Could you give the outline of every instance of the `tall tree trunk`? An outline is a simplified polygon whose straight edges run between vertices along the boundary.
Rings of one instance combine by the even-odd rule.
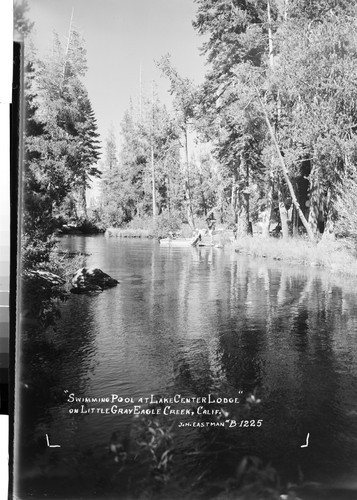
[[[167,203],[168,213],[171,214],[171,185],[169,176],[166,177],[167,191]]]
[[[327,196],[326,209],[327,214],[326,215],[326,219],[323,233],[322,237],[325,241],[327,239],[330,240],[334,240],[336,236],[335,235],[335,214],[333,206],[333,202],[331,198],[331,190],[328,190]]]
[[[288,213],[284,202],[283,195],[279,187],[279,194],[278,192],[279,202],[279,211],[281,224],[283,240],[289,238],[288,216]]]
[[[219,215],[219,222],[222,223],[224,219],[225,210],[224,207],[225,206],[224,197],[222,186],[220,186],[218,190],[217,197],[217,211]]]
[[[269,62],[271,70],[275,69],[274,68],[274,60],[273,41],[271,25],[271,15],[270,4],[270,0],[267,0],[267,7],[268,27],[268,31],[269,51]]]
[[[240,204],[239,211],[238,220],[237,235],[241,236],[245,236],[251,233],[251,225],[249,219],[249,193],[243,190],[239,197],[240,201],[239,206]]]
[[[62,91],[65,80],[65,76],[67,63],[67,59],[71,38],[72,32],[72,28],[74,11],[74,7],[72,7],[72,9],[70,21],[68,36],[66,48],[64,62],[62,74],[62,79],[60,87],[60,95],[62,95]]]
[[[154,154],[154,148],[152,143],[151,148],[151,165],[152,185],[152,210],[154,223],[156,221],[157,211],[156,196],[155,175]]]
[[[154,152],[154,117],[155,119],[154,112],[154,87],[152,82],[152,103],[151,101],[152,111],[151,138],[151,165],[152,187],[152,207],[153,221],[155,224],[157,214],[156,197],[155,175]]]
[[[207,204],[205,194],[203,190],[201,190],[201,201],[203,210],[205,217],[207,214]],[[200,176],[199,175],[201,185],[202,187],[203,181],[203,176],[201,173]]]
[[[322,203],[323,195],[323,191],[321,186],[321,182],[319,173],[319,169],[317,165],[313,164],[309,177],[310,184],[309,187],[309,212],[308,217],[309,223],[315,235],[319,234],[318,233],[318,224],[320,213],[323,209]]]
[[[327,217],[324,230],[322,237],[323,240],[333,240],[336,238],[335,233],[334,221],[333,220],[332,215],[330,212],[327,216]]]
[[[266,198],[267,200],[266,204],[266,208],[263,214],[261,222],[262,228],[262,236],[265,238],[269,237],[269,229],[272,211],[273,199],[273,184],[271,179],[270,179]]]
[[[274,71],[275,64],[273,43],[272,26],[271,11],[270,0],[267,0],[267,7],[268,29],[269,56],[269,65],[272,72]],[[275,133],[277,133],[278,125],[280,118],[281,108],[279,95],[277,101],[277,120],[275,124]],[[269,213],[269,220],[267,221],[267,225],[266,232],[269,237],[269,228],[271,220],[272,210],[272,183],[271,185],[271,190],[270,194],[271,198],[271,205]],[[272,177],[273,168],[275,160],[275,156],[272,152],[270,163],[270,176]],[[279,213],[280,211],[280,201],[279,203]]]
[[[244,188],[240,191],[239,196],[239,208],[238,225],[237,234],[241,236],[251,234],[250,211],[250,206],[249,175],[249,166],[244,157],[243,153],[241,153],[240,162],[240,172],[241,176],[244,180]]]
[[[315,243],[315,237],[313,232],[302,211],[297,199],[291,182],[289,178],[288,172],[283,158],[272,126],[269,119],[267,111],[263,103],[259,93],[259,90],[256,88],[257,95],[261,105],[270,134],[278,155],[279,162],[282,172],[284,178],[289,190],[292,201],[299,215],[300,219],[306,230],[310,240]]]
[[[77,209],[77,214],[79,214],[79,217],[84,217],[82,218],[87,219],[87,211],[86,190],[86,186],[84,178],[83,181],[79,189],[78,196],[79,194],[79,200],[77,197],[77,204],[79,209]]]
[[[82,192],[82,198],[83,210],[84,218],[87,219],[87,209],[86,192],[86,188],[84,185]]]
[[[318,231],[318,205],[317,201],[313,196],[309,201],[310,204],[308,217],[309,223],[314,234],[317,235]]]
[[[233,221],[236,225],[238,221],[237,202],[237,187],[235,183],[232,184],[231,197],[231,213],[233,217]]]
[[[193,208],[191,191],[190,186],[190,170],[189,161],[188,140],[188,136],[187,123],[185,123],[184,128],[185,152],[186,175],[185,184],[185,194],[187,209],[187,215],[189,224],[191,228],[195,229],[195,225]]]
[[[236,170],[235,168],[234,173],[232,180],[231,202],[231,211],[234,219],[234,223],[237,224],[238,220],[238,175],[237,168]]]
[[[299,218],[296,210],[294,206],[293,208],[292,217],[292,232],[294,237],[297,237],[299,234],[299,228],[298,224]]]

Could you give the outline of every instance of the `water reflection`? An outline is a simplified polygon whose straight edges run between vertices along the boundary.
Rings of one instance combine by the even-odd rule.
[[[96,296],[73,296],[62,307],[62,316],[54,331],[44,332],[23,346],[26,379],[41,380],[41,395],[30,394],[36,410],[29,414],[30,402],[21,396],[24,418],[23,435],[29,454],[46,430],[61,443],[61,454],[54,467],[69,475],[69,464],[83,463],[81,456],[89,450],[97,461],[114,429],[127,433],[132,423],[131,416],[95,415],[70,415],[62,394],[67,390],[79,396],[104,396],[115,393],[136,398],[151,394],[232,395],[243,391],[244,397],[253,392],[263,401],[250,410],[250,418],[263,419],[262,429],[223,429],[216,441],[227,451],[209,462],[216,471],[219,458],[220,470],[233,471],[240,454],[257,455],[274,463],[284,477],[293,480],[302,473],[306,479],[336,482],[353,477],[357,466],[356,332],[357,328],[356,294],[354,284],[311,269],[295,268],[242,257],[230,252],[212,248],[161,248],[153,242],[122,241],[100,237],[71,237],[63,240],[63,248],[91,253],[87,265],[98,267],[120,281],[119,286]],[[187,429],[176,433],[182,450],[196,450],[209,446],[209,434],[200,430]],[[43,463],[49,456],[36,454],[34,462]],[[310,447],[301,449],[308,432],[310,436]]]

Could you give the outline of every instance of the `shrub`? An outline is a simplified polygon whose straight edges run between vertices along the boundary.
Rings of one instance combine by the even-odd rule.
[[[149,234],[153,235],[154,230],[153,219],[151,215],[146,214],[142,216],[135,216],[125,227],[125,229],[138,230],[143,230],[143,229],[149,232]]]
[[[21,244],[21,251],[22,263],[23,269],[34,269],[38,267],[41,263],[48,263],[49,261],[51,252],[56,244],[56,241],[54,237],[50,237],[45,240],[32,238],[23,234]]]
[[[174,212],[175,213],[170,213],[167,211],[163,211],[156,219],[153,229],[154,236],[157,238],[162,238],[166,237],[171,233],[175,233],[181,229],[182,223],[178,213]]]
[[[179,231],[182,225],[181,219],[178,213],[170,213],[164,210],[160,215],[156,216],[155,223],[151,215],[137,216],[126,226],[121,228],[109,227],[106,231],[106,236],[125,237],[148,237],[163,238],[168,236],[170,232],[175,232]]]

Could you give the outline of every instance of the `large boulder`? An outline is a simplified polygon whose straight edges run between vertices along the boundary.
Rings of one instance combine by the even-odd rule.
[[[105,289],[110,288],[116,286],[119,282],[105,273],[101,270],[97,268],[85,268],[85,267],[78,270],[75,274],[72,279],[72,284],[73,286],[70,291],[77,294],[84,293],[97,292],[101,292]]]

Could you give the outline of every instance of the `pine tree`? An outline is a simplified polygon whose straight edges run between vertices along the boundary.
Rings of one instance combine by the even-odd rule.
[[[189,155],[189,149],[188,142],[190,130],[192,129],[192,123],[195,113],[195,107],[197,100],[197,91],[191,81],[187,78],[180,76],[178,72],[172,65],[169,55],[166,55],[157,63],[162,72],[168,79],[170,83],[170,92],[174,99],[174,107],[178,126],[181,130],[182,140],[184,152],[184,181],[187,219],[191,227],[195,228],[194,209],[194,202],[192,192],[192,176]]]
[[[275,85],[279,86],[281,99],[281,114],[280,139],[290,171],[298,178],[303,176],[307,179],[309,207],[307,211],[309,222],[315,233],[333,234],[334,221],[338,218],[338,211],[335,205],[346,174],[356,159],[356,130],[354,126],[356,115],[356,89],[357,75],[356,70],[357,44],[354,25],[356,7],[353,2],[335,2],[327,0],[323,2],[297,2],[288,11],[288,16],[277,37],[277,48],[279,55],[279,61],[275,73]]]
[[[252,83],[259,81],[268,51],[268,32],[264,1],[255,2],[236,0],[204,1],[198,0],[198,11],[194,26],[201,35],[209,36],[203,47],[210,66],[201,92],[200,105],[200,115],[205,116],[207,136],[214,141],[216,155],[222,167],[222,178],[229,179],[225,184],[226,196],[230,198],[230,213],[241,234],[247,234],[251,231],[250,210],[250,199],[252,187],[268,176],[267,171],[263,164],[261,155],[265,145],[263,121]]]
[[[142,96],[140,112],[131,106],[124,116],[121,127],[122,143],[117,162],[116,144],[110,131],[106,141],[105,174],[102,184],[102,189],[104,200],[102,209],[104,218],[108,221],[109,225],[120,226],[129,222],[136,217],[141,218],[149,216],[154,218],[154,208],[159,216],[164,210],[169,213],[180,208],[183,200],[182,183],[179,166],[179,136],[176,123],[156,96],[152,100]],[[153,187],[156,191],[153,198]]]
[[[25,146],[26,153],[24,169],[25,199],[24,230],[28,248],[38,248],[41,242],[44,249],[32,251],[29,263],[35,264],[48,257],[53,233],[63,222],[63,204],[68,197],[80,192],[83,201],[85,189],[90,178],[100,174],[96,166],[99,156],[99,141],[94,113],[82,80],[86,69],[85,50],[79,34],[73,30],[70,35],[72,41],[68,42],[66,50],[61,46],[58,36],[55,35],[51,54],[43,61],[34,55],[28,59],[26,78],[25,99],[27,111]],[[86,212],[85,203],[81,202]]]

